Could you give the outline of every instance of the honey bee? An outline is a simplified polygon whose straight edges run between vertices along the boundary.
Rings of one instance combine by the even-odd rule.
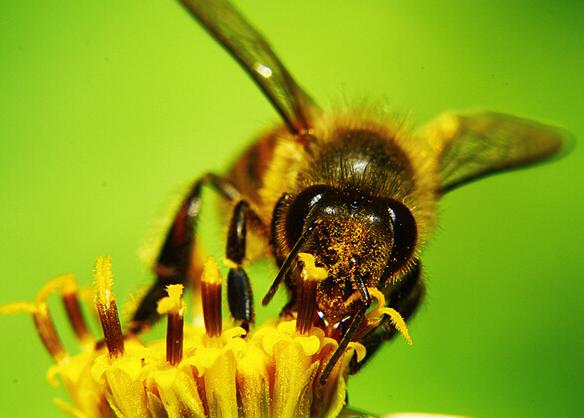
[[[323,382],[349,343],[356,339],[367,347],[367,359],[396,332],[387,320],[370,329],[364,318],[373,302],[371,291],[376,288],[383,293],[389,305],[407,319],[416,311],[424,296],[420,254],[436,223],[436,205],[441,196],[465,184],[491,174],[524,166],[546,159],[562,149],[565,135],[561,130],[532,121],[500,113],[443,114],[421,129],[410,130],[401,122],[373,109],[335,112],[322,111],[296,82],[264,38],[231,4],[224,0],[182,0],[183,5],[249,74],[282,118],[283,124],[261,136],[240,157],[225,176],[208,173],[195,181],[179,207],[161,248],[154,267],[157,279],[136,310],[129,332],[137,333],[157,319],[155,304],[163,295],[167,284],[186,283],[201,269],[196,253],[196,225],[200,212],[202,187],[209,186],[232,205],[225,254],[230,267],[227,282],[229,308],[234,319],[247,329],[254,323],[253,296],[249,278],[243,266],[249,229],[261,237],[270,249],[280,270],[261,302],[267,305],[283,282],[288,289],[290,297],[282,312],[286,315],[297,316],[303,330],[317,325],[339,342],[338,348],[320,374]],[[303,297],[307,285],[301,274],[300,252],[313,254],[317,265],[326,269],[328,277],[316,285],[313,299]],[[354,363],[352,372],[363,365]]]

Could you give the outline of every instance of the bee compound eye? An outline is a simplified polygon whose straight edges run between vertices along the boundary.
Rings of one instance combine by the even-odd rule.
[[[416,246],[417,238],[417,227],[415,219],[413,215],[406,205],[396,200],[390,200],[388,204],[388,210],[393,232],[393,246],[391,254],[388,261],[388,267],[391,271],[395,271],[402,267],[412,256]]]
[[[295,242],[299,239],[305,226],[307,216],[311,210],[325,195],[333,190],[330,186],[322,185],[314,185],[305,189],[296,196],[292,201],[288,209],[286,216],[286,236],[289,246],[293,246]]]

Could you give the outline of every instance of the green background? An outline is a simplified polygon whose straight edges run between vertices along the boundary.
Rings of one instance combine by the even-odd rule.
[[[276,114],[244,73],[173,1],[37,1],[0,1],[0,303],[32,298],[46,279],[71,270],[82,283],[89,283],[96,255],[112,254],[119,300],[149,280],[148,271],[135,254],[150,226],[185,183],[207,170],[223,170],[256,134],[278,119]],[[584,215],[583,181],[584,148],[578,145],[569,156],[552,164],[491,178],[449,194],[440,204],[440,227],[424,254],[429,297],[410,327],[415,343],[410,348],[401,340],[386,345],[365,370],[350,381],[351,404],[376,413],[395,411],[425,411],[489,417],[579,416],[584,408],[583,326]],[[319,102],[325,105],[349,98],[374,98],[422,122],[444,110],[485,108],[518,114],[564,126],[578,138],[584,138],[584,7],[582,1],[326,1],[239,1],[245,14],[266,34],[295,76]],[[44,375],[50,362],[27,315],[0,318],[0,415],[17,417],[60,416],[50,398],[66,395],[47,386]],[[266,279],[256,287],[256,295],[264,292],[274,270],[256,269]],[[222,236],[211,247],[221,256]]]

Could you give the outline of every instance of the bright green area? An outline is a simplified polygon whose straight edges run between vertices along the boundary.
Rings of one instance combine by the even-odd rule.
[[[265,99],[227,55],[172,1],[143,2],[127,1],[82,2],[67,0],[56,2],[0,1],[0,268],[0,303],[31,298],[46,280],[65,271],[73,271],[82,283],[89,283],[96,255],[113,255],[116,293],[123,299],[150,278],[135,254],[148,228],[186,182],[207,170],[222,170],[255,135],[278,119]],[[428,299],[410,327],[415,343],[409,348],[400,340],[386,346],[350,384],[350,399],[353,406],[378,413],[393,411],[428,411],[488,417],[579,417],[584,407],[583,255],[584,239],[584,149],[578,146],[570,156],[554,164],[492,178],[452,193],[440,205],[440,227],[425,254]],[[269,38],[295,75],[320,103],[369,98],[391,105],[421,122],[446,109],[488,108],[557,123],[584,139],[584,7],[582,1],[374,1],[362,2],[253,1],[241,5],[246,13]],[[44,376],[49,362],[29,319],[25,315],[1,318],[0,407],[2,417],[60,416],[50,398],[64,394],[47,386]],[[263,293],[274,271],[263,269],[253,270],[265,280],[256,286],[256,296]],[[214,252],[220,257],[224,239],[218,232]]]

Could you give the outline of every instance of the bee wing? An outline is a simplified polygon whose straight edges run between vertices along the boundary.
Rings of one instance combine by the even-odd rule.
[[[299,87],[265,39],[231,4],[224,0],[181,0],[181,2],[213,37],[232,55],[257,84],[294,134],[301,134],[311,129],[310,110],[317,108],[308,95]]]
[[[466,115],[449,113],[441,115],[422,130],[422,135],[437,156],[439,173],[441,177],[441,194],[445,193],[464,184],[488,175],[521,167],[541,161],[565,148],[569,135],[560,129],[529,120],[510,115],[492,112],[480,112]]]

